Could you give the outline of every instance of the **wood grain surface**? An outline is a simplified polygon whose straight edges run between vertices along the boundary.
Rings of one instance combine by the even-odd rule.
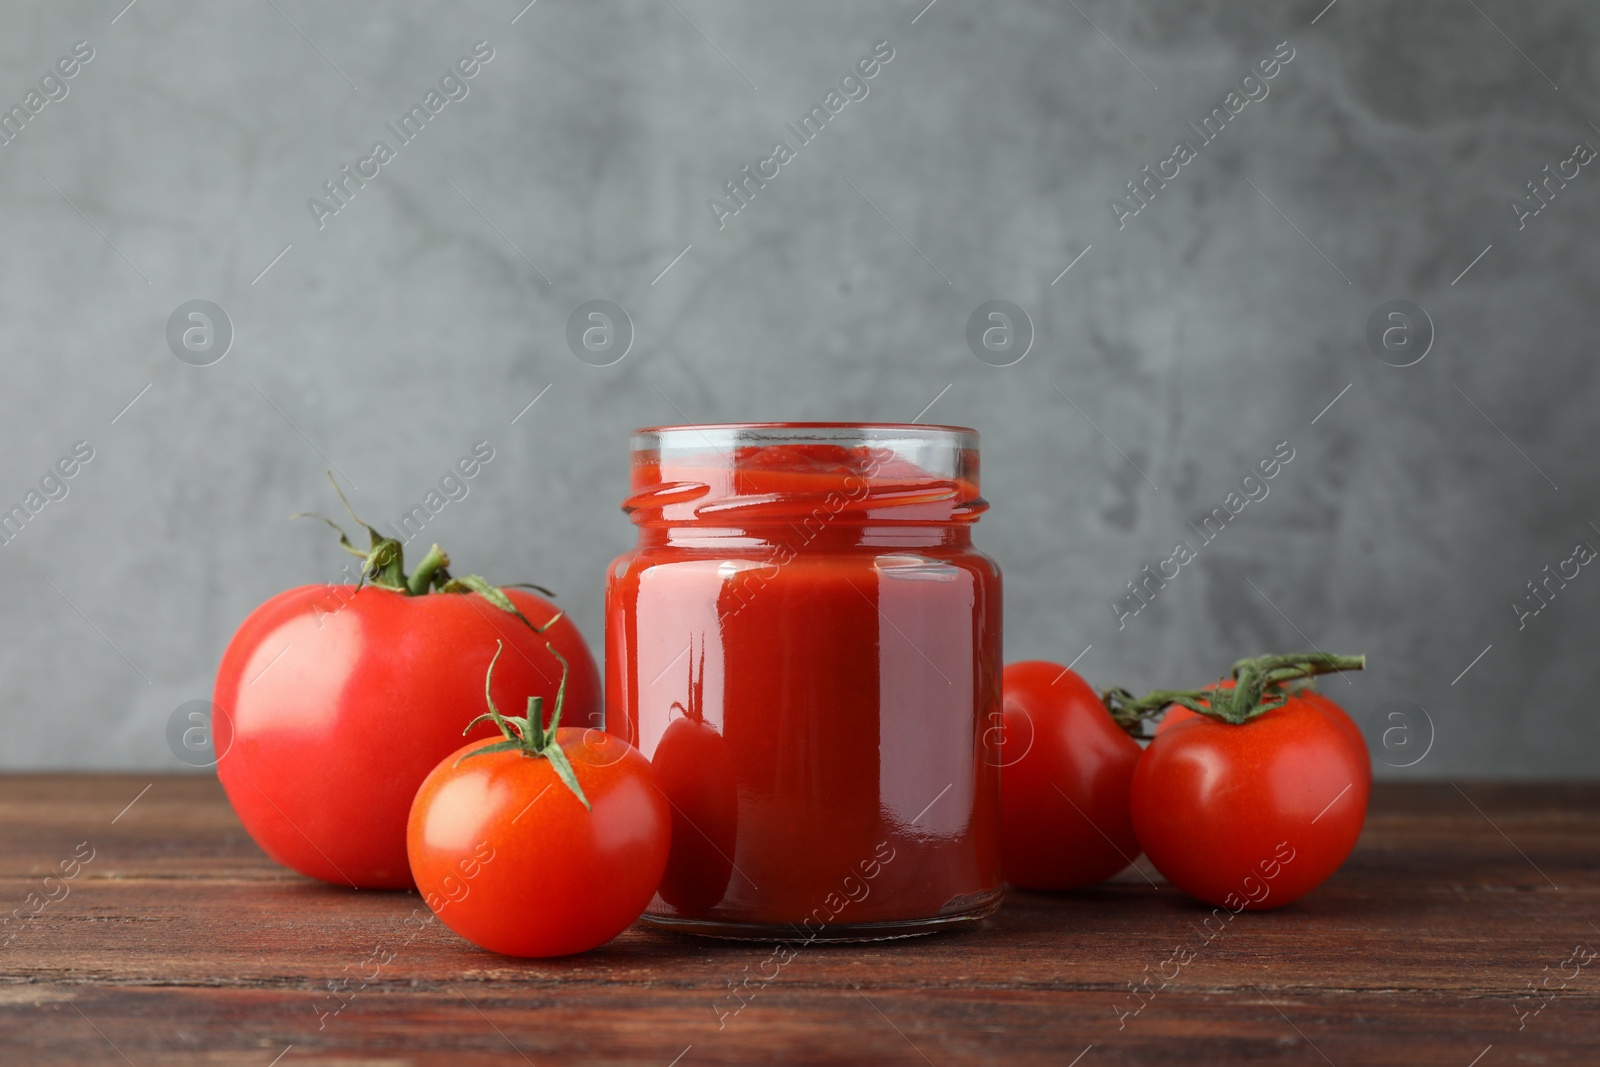
[[[213,778],[31,775],[0,777],[0,915],[23,915],[0,927],[0,1064],[240,1065],[611,1064],[1046,1064],[1064,1067],[1157,1064],[1453,1065],[1600,1064],[1600,785],[1378,785],[1359,849],[1330,883],[1288,908],[1204,924],[1210,912],[1167,887],[1145,862],[1104,887],[1060,896],[1011,891],[999,915],[969,930],[891,943],[802,947],[780,967],[768,945],[700,940],[637,926],[595,953],[557,961],[519,961],[487,954],[415,916],[415,894],[348,891],[312,882],[272,865],[242,831]]]

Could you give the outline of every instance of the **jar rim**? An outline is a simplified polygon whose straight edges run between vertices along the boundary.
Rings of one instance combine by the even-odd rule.
[[[682,443],[703,447],[708,443],[718,447],[725,446],[791,442],[866,443],[909,439],[929,443],[947,443],[958,449],[977,449],[980,435],[976,429],[958,425],[915,423],[817,421],[813,422],[746,422],[695,424],[671,424],[638,428],[632,432],[631,451],[646,451]]]

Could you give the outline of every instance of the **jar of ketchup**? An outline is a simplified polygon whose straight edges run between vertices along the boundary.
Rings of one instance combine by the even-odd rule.
[[[608,573],[606,612],[606,727],[649,757],[672,808],[672,847],[666,875],[645,917],[657,924],[715,936],[791,941],[877,939],[923,933],[988,916],[1000,902],[998,739],[1001,707],[1001,581],[996,564],[972,546],[971,529],[988,504],[978,495],[978,433],[958,426],[774,423],[657,427],[634,432],[631,448],[631,490],[622,508],[638,527],[638,545],[614,561]]]

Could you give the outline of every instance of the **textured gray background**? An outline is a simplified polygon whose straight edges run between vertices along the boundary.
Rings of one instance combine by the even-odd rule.
[[[1598,176],[1587,169],[1519,233],[1509,204],[1527,182],[1595,133],[1597,10],[1574,3],[1335,4],[1124,1],[758,4],[539,1],[458,4],[194,2],[109,0],[0,10],[0,102],[9,108],[79,39],[95,57],[1,154],[0,343],[6,367],[0,498],[9,506],[79,438],[96,457],[0,554],[0,767],[178,767],[163,734],[173,708],[204,695],[231,629],[278,588],[335,577],[344,558],[321,526],[285,522],[291,511],[337,509],[321,472],[333,462],[367,518],[394,519],[480,438],[497,458],[428,528],[468,570],[549,584],[598,645],[604,564],[632,539],[620,511],[628,429],[668,421],[917,418],[981,428],[990,512],[978,536],[1007,571],[1007,657],[1071,660],[1097,686],[1203,683],[1240,653],[1307,646],[1371,654],[1368,675],[1328,686],[1363,721],[1390,700],[1419,704],[1437,729],[1425,760],[1389,776],[1594,776],[1599,747],[1593,698],[1600,576],[1589,567],[1520,632],[1511,605],[1528,581],[1597,533],[1593,319]],[[897,52],[869,89],[719,233],[705,203],[881,39]],[[1256,57],[1289,40],[1297,56],[1152,204],[1118,231],[1106,202],[1224,96]],[[305,204],[481,38],[496,58],[320,232]],[[1297,457],[1217,540],[1119,632],[1109,601],[1284,439]],[[1363,340],[1369,312],[1394,297],[1418,301],[1437,324],[1437,342],[1422,363],[1400,370],[1375,360]],[[621,303],[638,329],[631,354],[613,367],[586,366],[565,347],[567,315],[590,298]],[[991,297],[1022,305],[1038,332],[1031,354],[1007,369],[980,363],[963,339],[969,313]],[[199,369],[176,360],[163,334],[172,309],[195,297],[220,303],[238,333],[225,360]]]

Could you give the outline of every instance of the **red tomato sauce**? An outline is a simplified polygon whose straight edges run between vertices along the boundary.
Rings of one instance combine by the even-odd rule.
[[[983,744],[1000,708],[1000,578],[996,565],[971,546],[971,526],[988,506],[978,494],[975,433],[936,428],[899,428],[899,436],[844,444],[805,439],[849,437],[849,427],[761,427],[762,444],[745,444],[737,429],[673,428],[636,437],[631,494],[624,507],[639,527],[639,545],[612,563],[607,592],[607,729],[628,739],[648,757],[673,808],[673,842],[666,877],[646,917],[710,933],[812,937],[889,936],[982,917],[999,904],[999,761]]]

